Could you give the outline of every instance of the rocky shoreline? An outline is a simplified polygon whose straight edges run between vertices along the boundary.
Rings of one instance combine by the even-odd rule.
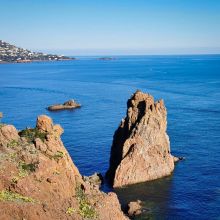
[[[112,192],[106,193],[100,191],[100,187],[104,180],[101,174],[97,173],[88,177],[81,175],[70,157],[61,140],[61,136],[64,131],[60,125],[54,125],[52,119],[45,115],[37,117],[36,128],[27,128],[21,131],[17,131],[13,125],[0,124],[0,213],[1,219],[43,219],[77,219],[124,220],[141,214],[142,210],[141,201],[129,201],[125,215],[122,211],[116,194]],[[144,93],[140,91],[136,91],[127,102],[127,113],[114,135],[110,158],[110,164],[109,169],[106,174],[107,179],[113,187],[121,187],[129,185],[153,180],[170,175],[174,168],[174,163],[185,158],[175,157],[171,155],[169,138],[166,132],[167,126],[167,112],[163,100],[155,102],[153,97],[149,94]],[[62,104],[50,106],[50,110],[60,110],[78,107],[73,99]],[[0,119],[3,115],[0,112]]]
[[[76,166],[73,163],[60,138],[63,131],[61,125],[54,125],[52,121],[49,117],[43,115],[38,117],[36,127],[32,129],[26,129],[18,132],[13,125],[3,125],[0,129],[0,165],[1,169],[0,174],[0,215],[2,220],[15,219],[47,220],[50,219],[73,219],[77,220],[86,219],[99,219],[104,220],[108,219],[117,220],[123,220],[128,219],[121,210],[119,202],[115,193],[111,192],[107,194],[101,191],[90,182],[84,181]]]
[[[0,61],[0,64],[14,64],[29,63],[38,63],[45,62],[49,62],[53,63],[51,62],[67,61],[72,61],[77,59],[75,58],[69,58],[67,59],[51,60],[29,60],[13,61]]]

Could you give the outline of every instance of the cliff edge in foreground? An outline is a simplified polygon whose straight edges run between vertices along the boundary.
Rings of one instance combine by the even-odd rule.
[[[112,193],[105,194],[90,183],[85,182],[76,167],[73,163],[60,138],[64,130],[58,125],[54,125],[51,119],[46,116],[38,116],[36,127],[32,129],[26,129],[18,132],[14,126],[10,125],[0,124],[0,220],[19,220],[23,219],[30,220],[58,220],[70,219],[79,220],[83,219],[120,220],[128,219],[122,213],[116,194]]]
[[[169,138],[166,132],[167,126],[167,112],[163,100],[155,102],[153,97],[140,91],[136,91],[127,102],[127,114],[116,131],[113,138],[113,142],[111,150],[110,165],[107,175],[108,178],[114,187],[118,187],[156,179],[169,175],[170,175],[174,168],[174,159],[170,152],[170,145]]]

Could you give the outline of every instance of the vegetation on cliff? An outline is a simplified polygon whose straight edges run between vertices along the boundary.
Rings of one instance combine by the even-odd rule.
[[[90,182],[84,181],[65,148],[60,138],[63,131],[60,125],[54,125],[52,120],[48,117],[44,115],[37,118],[36,128],[29,128],[22,131],[18,132],[14,126],[6,124],[0,128],[0,213],[1,219],[17,219],[46,220],[51,219],[56,220],[67,219],[82,220],[80,219],[120,220],[127,219],[122,212],[116,194],[112,193],[107,194],[101,191]]]

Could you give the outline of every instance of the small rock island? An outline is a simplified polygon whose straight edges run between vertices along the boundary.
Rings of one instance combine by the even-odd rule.
[[[113,187],[121,187],[127,185],[148,181],[160,178],[171,174],[174,169],[174,158],[170,152],[170,145],[169,138],[166,131],[167,127],[167,112],[163,100],[155,102],[153,97],[140,91],[136,91],[127,102],[127,114],[116,131],[113,138],[113,143],[111,148],[110,165],[109,169],[106,175]]]
[[[99,58],[98,59],[98,60],[107,61],[115,60],[117,58],[111,57],[101,57]]]
[[[64,110],[68,110],[72,109],[79,108],[82,106],[74,100],[70,100],[68,101],[67,101],[62,104],[58,104],[52,105],[46,108],[50,111],[55,111]]]

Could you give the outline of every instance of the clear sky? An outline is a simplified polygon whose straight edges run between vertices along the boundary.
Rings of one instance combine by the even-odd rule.
[[[56,52],[69,55],[124,54],[163,54],[220,53],[220,0],[35,0],[0,0],[0,39],[19,46],[29,49]]]

